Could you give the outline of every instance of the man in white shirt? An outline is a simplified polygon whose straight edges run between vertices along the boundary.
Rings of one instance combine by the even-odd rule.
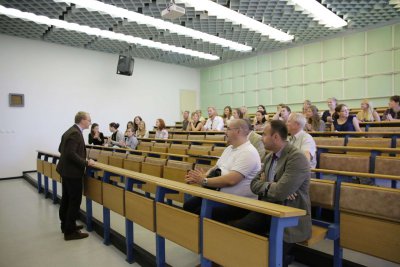
[[[231,120],[227,132],[227,141],[229,145],[224,151],[214,167],[207,172],[198,169],[190,171],[186,177],[187,184],[197,184],[213,188],[220,188],[221,192],[257,199],[257,196],[251,192],[250,185],[251,181],[261,169],[261,162],[257,151],[253,145],[247,139],[250,130],[247,121],[240,119]],[[246,215],[249,211],[235,207],[225,206],[224,207],[214,208],[212,217],[216,220],[224,222],[241,218]],[[184,209],[191,212],[199,214],[201,206],[201,198],[193,197],[184,203]],[[206,178],[210,173],[214,173],[218,168],[221,174],[212,178]]]
[[[208,115],[209,117],[206,123],[203,128],[203,131],[223,131],[224,127],[224,125],[223,118],[219,116],[218,115],[216,110],[215,107],[208,107]]]
[[[289,143],[301,150],[305,155],[310,162],[310,167],[315,169],[316,165],[316,144],[312,136],[303,130],[305,126],[306,122],[304,115],[297,113],[290,113],[287,123],[288,132],[292,135],[288,138]]]

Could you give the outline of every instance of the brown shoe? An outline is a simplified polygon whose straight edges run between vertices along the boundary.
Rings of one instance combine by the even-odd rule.
[[[76,225],[76,226],[75,230],[79,230],[78,231],[84,228],[84,225]],[[64,233],[64,228],[61,228],[61,232]]]
[[[70,234],[64,234],[64,240],[67,241],[72,240],[76,240],[86,238],[90,235],[86,233],[82,233],[79,231],[75,231],[77,232],[74,232]]]

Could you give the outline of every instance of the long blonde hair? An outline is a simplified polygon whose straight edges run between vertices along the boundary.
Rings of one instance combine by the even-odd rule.
[[[373,104],[370,100],[366,99],[363,99],[362,103],[364,103],[368,105],[368,107],[367,111],[361,110],[357,115],[357,119],[360,121],[374,121],[374,117],[373,115],[374,111]]]

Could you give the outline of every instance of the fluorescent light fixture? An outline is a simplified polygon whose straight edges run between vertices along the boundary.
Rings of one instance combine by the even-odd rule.
[[[289,5],[294,5],[300,11],[312,17],[316,20],[321,24],[327,27],[335,29],[343,27],[347,25],[347,22],[328,9],[318,2],[314,0],[286,0]]]
[[[222,38],[191,29],[183,26],[155,18],[131,11],[98,1],[92,0],[54,0],[52,1],[74,4],[79,8],[84,8],[90,11],[96,11],[103,14],[107,14],[115,18],[125,18],[130,21],[154,27],[161,30],[168,30],[169,32],[190,37],[194,39],[216,44],[240,52],[247,52],[252,51],[252,47],[248,46]]]
[[[183,3],[187,6],[192,7],[197,11],[207,11],[209,16],[214,16],[220,19],[232,22],[233,24],[240,25],[244,28],[246,28],[259,33],[264,36],[268,36],[268,37],[277,41],[284,42],[290,41],[294,38],[293,36],[274,28],[263,23],[250,18],[244,15],[211,1],[207,0],[175,0],[176,3]]]
[[[2,14],[12,18],[19,18],[19,19],[31,21],[38,24],[42,24],[64,29],[78,32],[109,39],[114,40],[123,41],[131,44],[135,44],[157,49],[169,52],[173,52],[209,60],[217,60],[221,59],[217,56],[184,48],[144,39],[132,36],[99,29],[68,22],[56,19],[53,19],[43,16],[36,15],[32,13],[19,11],[19,10],[11,8],[7,8],[0,5],[0,14]]]

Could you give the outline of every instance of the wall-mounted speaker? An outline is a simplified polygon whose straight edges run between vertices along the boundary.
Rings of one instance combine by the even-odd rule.
[[[122,75],[131,76],[133,72],[134,64],[134,59],[130,56],[119,55],[118,63],[117,68],[117,72],[115,73]]]

